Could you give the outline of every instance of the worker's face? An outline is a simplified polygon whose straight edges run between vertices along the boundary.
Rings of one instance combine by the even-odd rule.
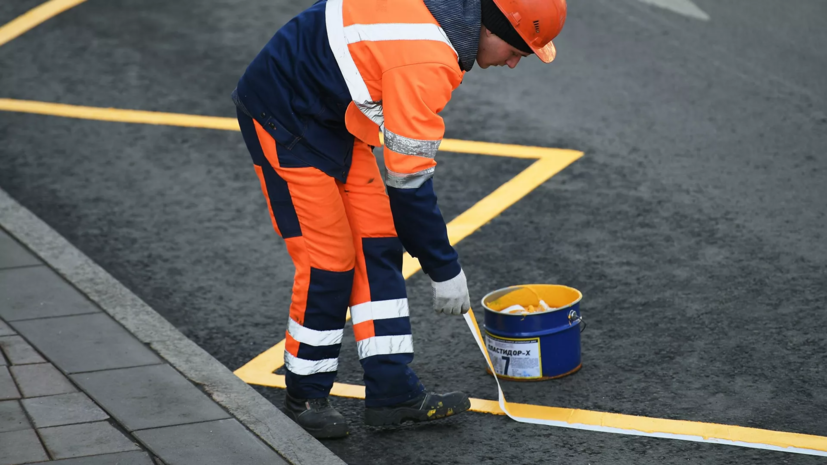
[[[483,26],[482,25],[480,36],[478,51],[476,59],[477,63],[481,68],[485,69],[491,66],[507,66],[511,68],[515,68],[521,59],[529,55],[513,47]]]

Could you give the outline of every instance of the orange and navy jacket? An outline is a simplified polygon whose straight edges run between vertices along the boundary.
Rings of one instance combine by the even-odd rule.
[[[461,29],[474,45],[474,56],[479,28],[479,13],[446,33],[424,0],[321,0],[280,29],[249,66],[232,97],[239,108],[260,123],[277,141],[281,166],[313,166],[341,181],[346,181],[355,137],[373,146],[380,145],[379,133],[383,134],[386,183],[398,235],[408,252],[419,259],[424,271],[435,281],[443,281],[458,275],[460,267],[456,252],[448,241],[445,224],[438,206],[432,179],[436,165],[435,156],[445,131],[444,123],[439,114],[461,82],[469,60],[467,51],[461,57],[448,37]],[[456,14],[445,23],[458,24]],[[479,9],[479,4],[472,1],[473,8]]]

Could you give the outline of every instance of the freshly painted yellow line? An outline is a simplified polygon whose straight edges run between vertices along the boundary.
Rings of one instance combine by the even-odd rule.
[[[222,130],[239,131],[237,120],[233,118],[214,117],[146,111],[93,107],[9,99],[0,99],[0,111],[20,112],[90,120],[157,125],[176,126]]]
[[[236,118],[203,116],[184,114],[83,106],[33,101],[0,98],[0,111],[28,113],[80,119],[129,123],[186,127],[234,131],[240,131]],[[440,151],[516,158],[565,160],[566,158],[582,156],[582,152],[572,150],[536,147],[450,139],[444,139],[440,147]]]
[[[827,456],[827,437],[795,433],[791,433],[728,425],[656,418],[584,410],[533,405],[508,402],[505,398],[498,382],[498,394],[504,406],[492,401],[478,407],[492,410],[488,413],[508,414],[514,420],[530,424],[564,427],[619,434],[635,435],[734,445],[787,452]],[[483,338],[473,310],[464,316],[488,365],[490,372],[494,371],[489,354],[484,345]],[[502,412],[504,407],[509,412]]]
[[[559,422],[571,425],[591,426],[620,433],[648,436],[656,436],[660,434],[684,437],[696,437],[712,442],[718,441],[740,443],[751,445],[767,445],[785,449],[790,448],[827,452],[827,437],[729,425],[657,418],[575,409],[509,402],[505,402],[510,414],[518,417]],[[283,389],[286,388],[285,376],[252,369],[249,364],[235,372],[247,383]],[[365,386],[335,383],[330,394],[334,396],[358,399],[365,399]],[[471,398],[471,411],[497,415],[505,415],[497,401],[484,399]]]
[[[449,139],[444,139],[440,146],[440,150],[450,152],[474,154],[481,154],[514,158],[519,158],[536,159],[559,155],[562,149],[494,143],[475,141],[469,141]]]
[[[284,365],[284,351],[285,341],[284,339],[256,357],[234,372],[240,378],[251,384],[260,384],[258,383],[250,383],[247,379],[256,380],[263,380],[267,383],[274,383],[273,372],[280,368]],[[271,367],[279,367],[274,369]]]
[[[512,414],[517,416],[563,422],[570,424],[590,425],[649,434],[662,433],[700,437],[708,440],[714,439],[755,444],[765,444],[785,448],[792,447],[820,451],[827,451],[827,437],[718,424],[656,418],[574,409],[508,402],[507,407]],[[285,376],[260,372],[247,375],[241,378],[251,384],[285,389]],[[365,386],[335,383],[330,395],[349,398],[365,399]],[[471,411],[497,415],[505,415],[497,401],[492,400],[471,398]]]
[[[52,0],[34,8],[8,23],[0,28],[0,46],[5,44],[60,13],[78,5],[87,0]]]

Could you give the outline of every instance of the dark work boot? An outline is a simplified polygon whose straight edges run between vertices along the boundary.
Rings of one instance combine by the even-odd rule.
[[[340,438],[346,437],[349,433],[348,425],[343,415],[333,408],[328,398],[308,399],[295,399],[288,394],[285,399],[284,409],[286,414],[315,438],[323,439]]]
[[[466,394],[459,392],[453,392],[445,394],[436,394],[425,391],[419,396],[406,402],[391,406],[385,407],[365,408],[365,423],[370,426],[390,426],[399,425],[405,422],[421,422],[437,420],[461,413],[469,410],[471,406],[470,401]]]

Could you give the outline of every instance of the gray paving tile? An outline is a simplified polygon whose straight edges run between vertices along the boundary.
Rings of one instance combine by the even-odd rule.
[[[57,316],[81,314],[101,311],[95,305],[48,267],[44,266],[23,268],[0,269],[0,316],[8,322],[19,320]]]
[[[36,265],[41,264],[40,260],[32,254],[24,247],[4,231],[0,230],[0,268],[14,267]]]
[[[72,380],[130,431],[142,429],[228,418],[228,414],[201,391],[169,365],[158,365],[71,375]]]
[[[31,429],[32,427],[28,419],[19,402],[15,400],[5,401],[0,402],[0,433],[20,430]]]
[[[56,459],[71,458],[137,450],[141,450],[138,446],[107,422],[96,422],[47,428],[43,428],[38,430],[48,451]]]
[[[20,394],[12,377],[6,366],[0,366],[0,400],[17,399],[21,397]]]
[[[288,463],[234,419],[217,421],[145,430],[134,433],[151,451],[169,465],[215,465],[238,464],[286,464]]]
[[[0,320],[0,336],[2,336],[15,335],[16,333],[13,329],[8,326],[4,321]]]
[[[2,352],[2,350],[0,350],[0,366],[8,366],[9,364],[7,360],[5,358]]]
[[[62,394],[78,391],[75,387],[59,370],[49,363],[41,363],[43,364],[19,365],[9,367],[12,375],[16,382],[17,386],[23,397],[35,397]]]
[[[154,465],[151,457],[145,452],[132,451],[134,452],[128,452],[70,459],[67,459],[49,462],[49,465]]]
[[[35,345],[52,363],[66,373],[71,373],[129,367],[161,363],[158,357],[106,314],[95,314],[12,322],[12,326]]]
[[[85,394],[81,392],[51,396],[22,399],[21,403],[34,422],[36,428],[40,428],[105,420],[110,417]]]
[[[45,361],[32,346],[27,343],[22,337],[16,335],[14,336],[8,336],[0,337],[0,347],[11,365],[18,365],[40,363],[44,363]]]
[[[0,465],[17,465],[26,463],[44,461],[49,459],[36,434],[33,429],[0,433],[0,461]]]

